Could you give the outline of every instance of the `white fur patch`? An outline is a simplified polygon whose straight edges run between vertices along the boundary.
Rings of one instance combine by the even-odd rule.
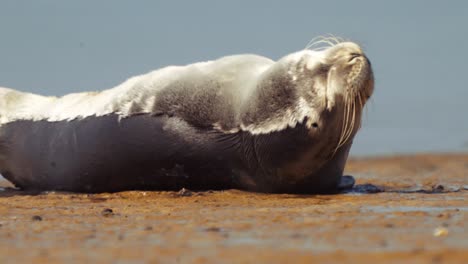
[[[161,70],[149,73],[144,75],[133,77],[121,84],[111,89],[100,92],[90,92],[69,94],[59,98],[55,97],[47,97],[26,93],[20,92],[5,88],[0,88],[0,114],[2,123],[12,122],[18,120],[30,120],[37,121],[41,120],[54,121],[70,120],[92,116],[101,116],[114,113],[124,116],[128,115],[132,104],[138,104],[144,106],[150,102],[144,102],[150,98],[151,89],[157,89],[161,87],[180,72],[180,68],[176,67],[169,67]],[[160,85],[153,85],[156,83]]]
[[[216,61],[212,61],[196,63],[185,66],[170,66],[142,75],[133,77],[114,88],[98,92],[89,92],[68,94],[62,97],[47,97],[34,94],[21,92],[7,88],[0,88],[0,124],[21,120],[30,120],[37,121],[41,120],[52,121],[73,120],[93,116],[102,116],[114,113],[120,115],[123,119],[137,113],[150,113],[154,110],[156,99],[155,94],[177,80],[181,76],[189,76],[200,72],[205,73],[215,71],[219,68],[226,67],[225,64],[231,65],[235,69],[237,64],[242,62],[243,58],[251,57],[254,55],[240,55],[238,56],[230,56],[222,58]],[[267,68],[258,66],[258,71],[251,74],[259,74]],[[217,75],[221,79],[226,79],[229,73],[225,75]],[[261,59],[267,61],[266,57]]]
[[[241,123],[240,127],[242,131],[247,131],[254,135],[262,134],[266,134],[286,129],[287,127],[294,128],[299,124],[304,122],[307,117],[308,120],[306,126],[311,129],[312,123],[319,121],[320,113],[315,109],[311,108],[309,103],[305,99],[301,97],[293,109],[285,109],[282,116],[276,118],[272,118],[263,122],[259,124],[248,124],[248,125]]]

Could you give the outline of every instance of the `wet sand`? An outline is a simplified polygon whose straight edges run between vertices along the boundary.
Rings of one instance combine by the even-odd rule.
[[[358,186],[352,192],[334,195],[280,195],[249,193],[236,190],[197,192],[143,192],[139,191],[97,194],[50,193],[32,194],[10,189],[0,190],[0,263],[31,263],[77,262],[128,263],[308,263],[315,261],[322,263],[400,263],[468,263],[468,231],[466,227],[468,212],[468,154],[422,155],[350,159],[345,172],[356,177]],[[0,184],[7,186],[5,181]]]

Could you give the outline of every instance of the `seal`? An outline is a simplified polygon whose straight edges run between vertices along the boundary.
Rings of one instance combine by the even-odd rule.
[[[353,138],[360,126],[362,109],[375,88],[371,65],[361,48],[356,43],[336,41],[320,49],[305,49],[288,55],[276,61],[256,55],[238,55],[182,66],[172,66],[134,77],[111,89],[95,92],[69,94],[62,97],[47,97],[0,87],[0,173],[19,188],[29,190],[54,190],[80,192],[110,192],[130,190],[218,189],[235,188],[260,192],[289,193],[334,193],[340,188],[352,186],[355,181],[350,177],[343,177],[343,171]]]

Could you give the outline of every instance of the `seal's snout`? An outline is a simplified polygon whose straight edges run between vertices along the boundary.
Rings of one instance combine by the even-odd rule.
[[[373,91],[373,75],[371,65],[369,60],[359,45],[352,42],[342,42],[326,50],[326,57],[331,65],[333,65],[332,68],[336,74],[333,76],[344,76],[342,83],[337,85],[340,86],[333,89],[340,94],[345,93],[360,94],[364,95],[364,100],[370,97]]]
[[[372,95],[374,87],[373,74],[370,62],[366,56],[363,54],[355,58],[356,61],[351,70],[348,76],[348,84],[350,88],[355,90],[356,92],[364,97],[363,100],[366,100]]]
[[[348,85],[355,89],[358,89],[363,86],[365,81],[371,77],[370,67],[368,64],[367,59],[363,56],[365,55],[351,55],[352,59],[350,61],[351,67],[348,74],[347,81]]]

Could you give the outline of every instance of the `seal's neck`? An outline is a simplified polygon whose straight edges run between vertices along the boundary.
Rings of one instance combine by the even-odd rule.
[[[255,88],[248,98],[243,102],[240,114],[240,127],[242,131],[248,132],[254,135],[268,134],[274,132],[279,132],[289,128],[293,128],[302,123],[308,120],[307,126],[311,127],[312,123],[319,119],[320,114],[320,110],[313,107],[298,87],[297,76],[293,75],[290,69],[291,65],[279,61],[272,66],[259,77]]]
[[[246,181],[252,189],[262,190],[266,192],[290,192],[298,188],[300,182],[310,182],[309,189],[313,187],[313,182],[323,181],[319,186],[335,186],[342,175],[348,153],[351,143],[341,147],[338,151],[334,152],[334,148],[328,137],[314,137],[306,126],[300,123],[296,127],[292,128],[289,127],[283,130],[264,134],[253,135],[245,132],[242,133],[243,139],[242,138],[243,147],[241,156],[246,156],[246,161],[249,168],[251,177],[249,181]],[[327,166],[330,161],[334,165]],[[322,183],[325,181],[331,181],[326,184]]]

